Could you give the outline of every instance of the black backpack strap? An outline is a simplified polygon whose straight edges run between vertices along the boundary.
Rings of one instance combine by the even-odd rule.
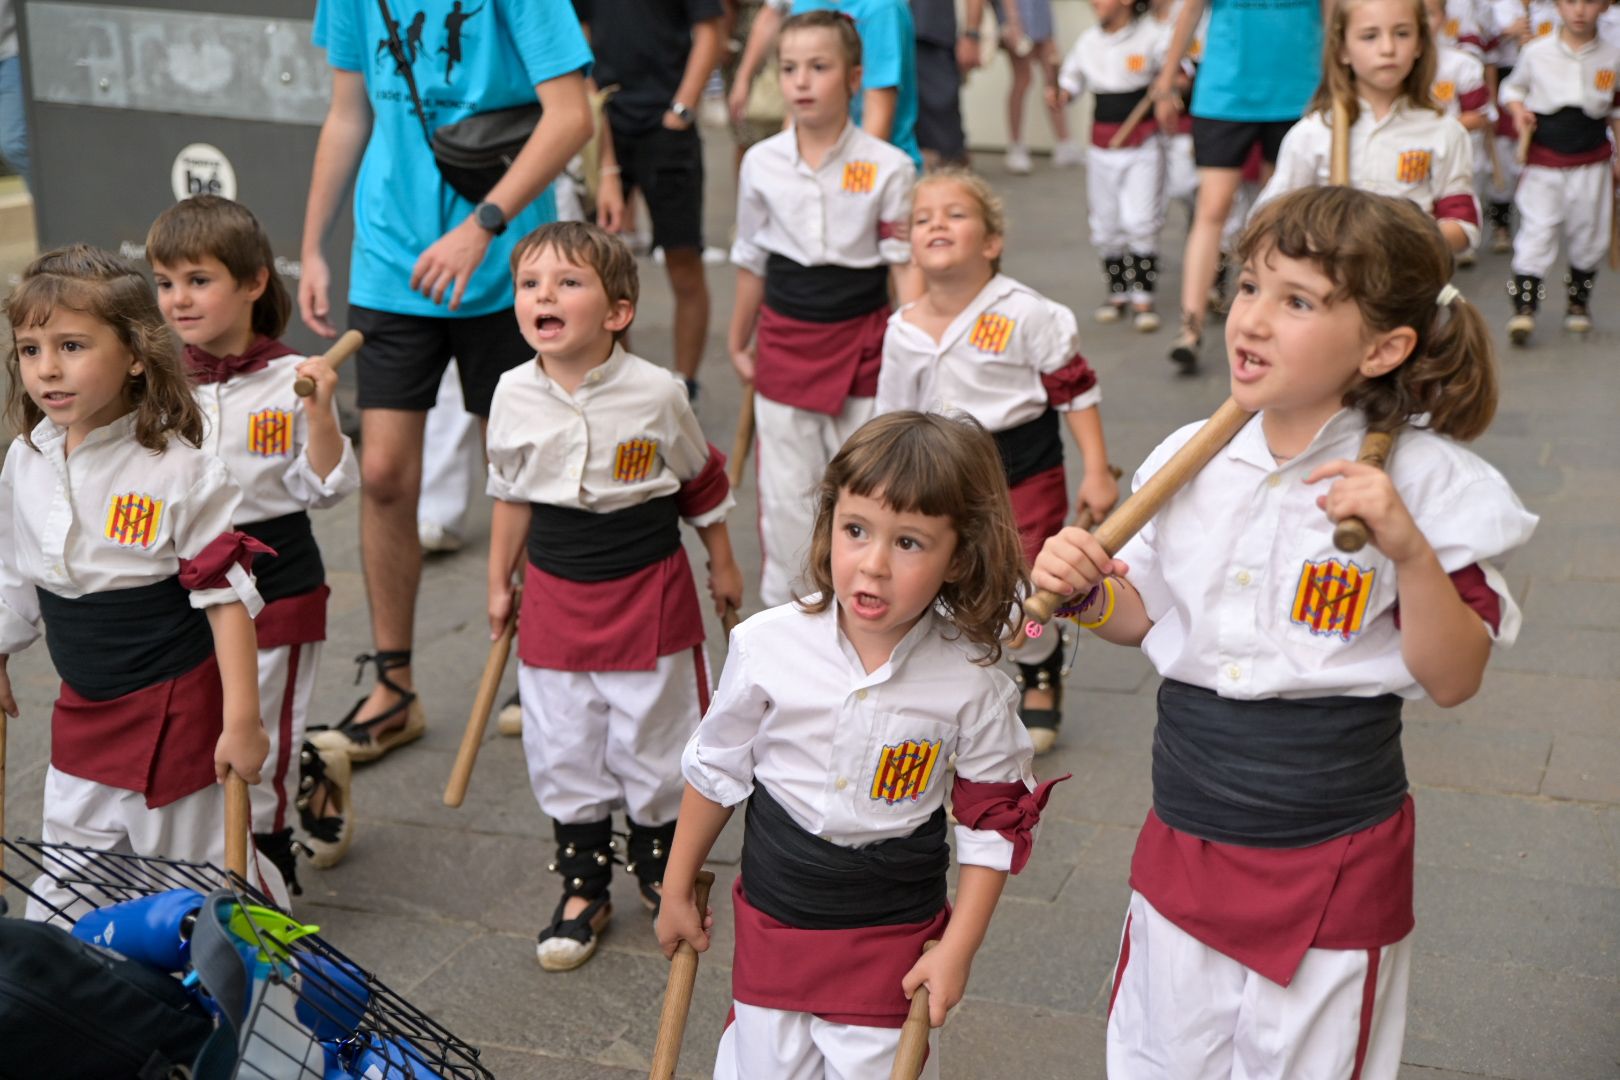
[[[249,992],[248,974],[244,962],[219,916],[219,905],[241,902],[231,891],[222,889],[208,895],[196,921],[191,940],[191,961],[202,988],[218,1006],[218,1025],[201,1050],[193,1067],[193,1080],[230,1080],[236,1069],[241,1041],[241,1025],[245,1018]]]
[[[397,70],[405,79],[415,112],[421,125],[425,139],[431,152],[432,144],[432,137],[415,81],[413,69],[405,48],[398,34],[398,25],[392,16],[386,0],[377,0],[388,35],[389,51],[396,64]]]

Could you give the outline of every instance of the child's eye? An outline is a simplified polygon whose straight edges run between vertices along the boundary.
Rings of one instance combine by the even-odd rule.
[[[579,279],[571,277],[564,277],[561,282],[564,286],[575,287],[580,285]]]
[[[844,534],[853,539],[860,539],[864,534],[864,530],[861,525],[853,523],[846,523],[843,527]]]
[[[1288,303],[1293,307],[1299,310],[1308,311],[1312,309],[1312,305],[1308,299],[1297,294],[1293,294],[1288,299]]]
[[[525,289],[532,289],[537,287],[537,281],[533,278],[525,278],[520,281],[519,286]]]
[[[62,347],[63,351],[79,351],[81,347],[80,343],[71,341],[63,343]]]
[[[921,543],[914,538],[902,536],[897,541],[897,546],[906,551],[916,551],[921,549]]]
[[[37,354],[38,350],[37,346],[31,345],[19,345],[18,348],[19,355],[31,358]]]
[[[208,284],[210,279],[200,276],[191,277],[190,284],[194,287],[201,287]]]
[[[1251,296],[1257,292],[1257,286],[1254,281],[1241,278],[1237,286],[1239,294]]]

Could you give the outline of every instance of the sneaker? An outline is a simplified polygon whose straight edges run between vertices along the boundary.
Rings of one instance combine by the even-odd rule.
[[[1504,226],[1497,225],[1493,231],[1491,242],[1491,249],[1494,253],[1501,254],[1511,253],[1513,249],[1513,240],[1510,231]]]
[[[1469,249],[1457,254],[1455,258],[1456,266],[1461,269],[1470,268],[1474,266],[1476,262],[1476,255],[1474,249]]]
[[[1085,149],[1073,140],[1069,139],[1056,143],[1052,151],[1051,160],[1055,168],[1068,168],[1083,165],[1085,161]]]
[[[510,737],[522,736],[522,710],[518,693],[513,693],[501,706],[497,714],[496,721],[497,730],[500,735]]]
[[[1098,307],[1095,311],[1093,317],[1096,322],[1106,324],[1115,323],[1121,320],[1126,305],[1122,302],[1108,302]]]
[[[1191,375],[1196,373],[1198,365],[1198,354],[1201,344],[1201,329],[1195,316],[1183,313],[1181,329],[1173,343],[1169,353],[1169,359],[1178,366],[1180,375]]]
[[[1562,324],[1566,332],[1578,334],[1584,334],[1590,331],[1593,325],[1587,307],[1583,304],[1571,303],[1568,308]]]
[[[447,554],[459,551],[463,545],[463,540],[457,533],[447,526],[435,522],[423,520],[418,523],[419,544],[424,552],[438,554]]]
[[[1141,333],[1151,333],[1160,328],[1160,318],[1151,307],[1138,307],[1134,309],[1133,320],[1134,329]]]
[[[1511,343],[1517,346],[1523,346],[1527,343],[1535,327],[1535,320],[1533,314],[1526,312],[1519,312],[1510,318],[1507,324],[1507,332]]]
[[[1007,172],[1014,175],[1029,175],[1032,171],[1032,161],[1027,146],[1015,143],[1008,146],[1005,155],[1005,167]]]

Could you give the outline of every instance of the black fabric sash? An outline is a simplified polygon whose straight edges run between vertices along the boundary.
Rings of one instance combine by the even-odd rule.
[[[539,569],[562,579],[579,582],[596,582],[620,578],[669,557],[680,549],[679,515],[675,495],[656,498],[625,509],[604,513],[540,503],[531,503],[531,521],[527,547],[529,561]]]
[[[312,531],[311,521],[307,512],[296,511],[279,517],[237,526],[240,531],[267,544],[275,551],[275,555],[256,554],[251,563],[259,595],[266,603],[312,592],[325,583],[323,560]]]
[[[1305,847],[1367,828],[1389,817],[1401,807],[1408,786],[1400,742],[1402,699],[1392,693],[1374,698],[1337,697],[1232,701],[1205,689],[1167,678],[1159,689],[1152,769],[1155,812],[1169,826],[1207,840],[1253,847],[1280,848]]]
[[[190,607],[189,594],[175,576],[147,586],[93,593],[71,600],[36,586],[48,650],[59,676],[80,695],[92,701],[107,701],[185,674],[206,659],[214,649],[211,629],[204,612]]]
[[[809,833],[757,781],[747,808],[741,870],[750,904],[779,922],[801,929],[836,930],[915,923],[933,918],[945,906],[949,851],[946,840],[946,816],[943,807],[908,836],[893,838],[858,848],[848,848]]]
[[[1549,114],[1538,114],[1533,136],[1533,142],[1557,153],[1570,155],[1586,153],[1596,149],[1608,140],[1607,118],[1593,118],[1577,107],[1567,106]]]
[[[1145,87],[1137,90],[1113,93],[1095,93],[1095,98],[1093,123],[1098,124],[1121,124],[1127,119],[1134,108],[1147,94],[1149,88]]]
[[[775,311],[790,318],[814,323],[836,323],[866,315],[888,304],[888,267],[855,268],[832,265],[805,266],[773,252],[767,259],[763,301]]]
[[[1004,431],[993,433],[1009,486],[1063,464],[1063,452],[1058,415],[1055,409],[1048,407],[1040,416]]]

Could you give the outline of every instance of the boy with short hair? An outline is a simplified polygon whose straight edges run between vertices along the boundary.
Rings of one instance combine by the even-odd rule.
[[[536,800],[554,824],[564,895],[539,939],[538,960],[547,971],[573,970],[590,958],[611,914],[609,888],[617,852],[610,814],[621,806],[629,819],[625,866],[638,877],[641,900],[655,912],[682,789],[680,753],[708,703],[701,612],[678,525],[681,518],[697,530],[709,554],[709,590],[718,612],[741,603],[742,583],[723,518],[733,505],[722,454],[705,440],[678,376],[626,352],[619,342],[633,320],[638,289],[635,262],[623,241],[584,223],[553,223],[524,236],[512,253],[516,317],[536,359],[506,372],[496,387],[488,430],[489,494],[494,498],[489,561],[489,617],[492,634],[500,634],[514,603],[513,573],[522,567],[524,585],[518,645],[524,747]]]

